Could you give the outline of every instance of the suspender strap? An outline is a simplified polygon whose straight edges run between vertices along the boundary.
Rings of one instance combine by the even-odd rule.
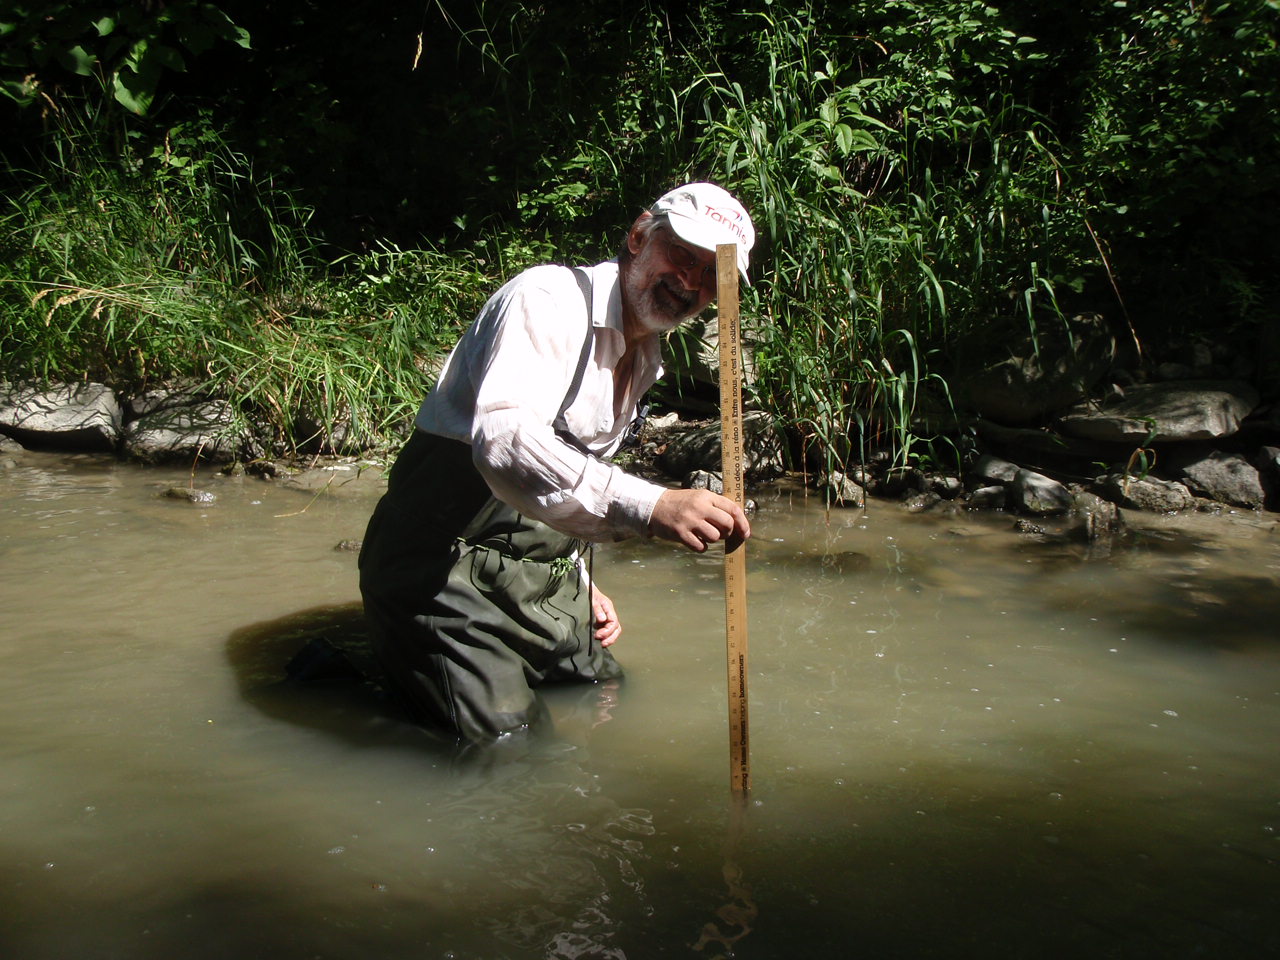
[[[586,366],[592,350],[594,337],[593,304],[591,281],[582,269],[574,268],[573,273],[586,302],[587,312],[587,329],[574,377],[552,424],[554,432],[565,442],[584,453],[591,454],[590,450],[569,430],[565,414],[574,401],[580,389]]]

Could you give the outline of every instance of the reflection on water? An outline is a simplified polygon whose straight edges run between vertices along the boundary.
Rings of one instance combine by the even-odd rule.
[[[209,505],[160,498],[189,473],[122,466],[100,459],[27,454],[0,475],[1,732],[5,775],[0,781],[0,947],[13,958],[329,957],[578,958],[868,956],[1260,957],[1280,948],[1273,920],[1280,821],[1280,668],[1274,628],[1280,609],[1280,538],[1273,516],[1129,518],[1135,529],[1103,559],[1079,545],[1016,534],[1006,517],[907,515],[890,506],[829,514],[792,496],[764,500],[749,553],[753,797],[741,811],[729,801],[720,562],[657,543],[626,542],[597,550],[596,573],[618,603],[626,628],[619,653],[629,672],[622,684],[549,690],[554,729],[462,754],[398,718],[373,688],[343,681],[300,689],[281,682],[281,668],[305,636],[359,634],[354,554],[332,548],[361,534],[378,487],[342,472],[323,494],[201,473],[194,482],[219,496]]]

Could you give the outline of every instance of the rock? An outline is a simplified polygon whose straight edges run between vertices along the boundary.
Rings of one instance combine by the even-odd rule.
[[[1110,474],[1098,480],[1095,486],[1097,494],[1107,501],[1129,508],[1162,513],[1169,513],[1195,508],[1195,498],[1182,483],[1149,477],[1142,478],[1128,477],[1122,474]]]
[[[865,489],[841,471],[834,471],[819,477],[818,487],[824,494],[827,503],[841,506],[862,507],[865,503],[866,493]]]
[[[47,446],[65,450],[112,451],[117,447],[122,421],[122,412],[111,389],[101,383],[83,383],[56,385],[46,388],[31,383],[0,384],[0,431],[13,437],[28,446]]]
[[[1194,375],[1195,371],[1192,366],[1174,362],[1166,362],[1156,365],[1156,376],[1165,381],[1174,381],[1191,379]]]
[[[686,489],[705,489],[717,494],[723,494],[724,490],[723,480],[720,474],[707,470],[696,470],[689,473],[682,482],[682,487]]]
[[[1123,531],[1124,527],[1123,515],[1114,503],[1105,500],[1092,493],[1081,491],[1074,494],[1073,499],[1072,514],[1079,522],[1074,530],[1084,541],[1092,543],[1106,540]]]
[[[1176,452],[1171,467],[1190,490],[1218,502],[1253,508],[1261,507],[1266,497],[1258,471],[1243,455],[1214,450],[1203,451]]]
[[[1138,445],[1219,438],[1231,435],[1239,429],[1241,421],[1259,404],[1259,394],[1249,384],[1237,381],[1175,381],[1164,383],[1142,384],[1128,388],[1123,399],[1100,406],[1090,403],[1078,405],[1059,420],[1060,430],[1072,436],[1103,442],[1120,442]]]
[[[649,416],[645,422],[646,432],[661,433],[678,428],[680,424],[680,418],[677,412],[672,411],[665,414],[654,416]]]
[[[989,482],[993,481],[1002,484],[1012,481],[1020,468],[1014,464],[991,455],[984,454],[977,459],[970,469],[969,475],[977,480]],[[986,486],[990,483],[983,483],[979,486]]]
[[[291,471],[289,465],[283,461],[275,460],[252,460],[245,464],[244,470],[247,474],[265,480],[272,480],[289,477]]]
[[[1043,475],[1026,469],[1019,469],[1008,486],[1008,501],[1014,508],[1023,512],[1041,516],[1066,513],[1073,506],[1073,497],[1069,490],[1061,483]]]
[[[971,509],[1003,509],[1006,505],[1008,496],[1004,485],[990,485],[976,488],[969,494],[968,505]]]
[[[193,503],[208,504],[216,501],[216,495],[208,491],[191,488],[171,487],[164,491],[163,496],[167,498],[183,500]]]
[[[201,459],[218,462],[234,460],[240,448],[241,434],[231,405],[222,399],[186,404],[168,405],[160,404],[127,425],[124,432],[124,450],[129,456],[146,463]]]
[[[11,455],[22,453],[26,450],[19,442],[7,436],[0,434],[0,454]]]
[[[1029,331],[1020,333],[1006,341],[1006,355],[969,376],[957,378],[954,384],[962,405],[995,422],[1008,425],[1025,425],[1043,419],[1046,414],[1062,409],[1086,395],[1107,371],[1116,356],[1116,345],[1101,314],[1085,313],[1074,317],[1053,320],[1039,325],[1034,341]]]
[[[954,500],[963,493],[963,485],[959,478],[939,474],[929,475],[926,479],[928,490],[944,500]]]
[[[659,466],[669,476],[682,477],[697,469],[717,471],[721,468],[721,425],[714,423],[685,434],[671,437],[659,458]],[[756,481],[771,479],[784,473],[783,444],[781,435],[775,429],[769,416],[760,410],[745,414],[743,420],[745,472],[749,480]]]
[[[196,405],[210,398],[197,381],[185,381],[165,386],[154,388],[132,396],[125,400],[123,406],[126,422],[131,421],[166,408]]]
[[[932,491],[924,491],[908,496],[904,501],[903,506],[909,513],[921,513],[933,509],[943,502],[942,498],[936,493]]]
[[[363,544],[363,540],[357,539],[345,539],[338,542],[332,549],[336,552],[358,553],[362,548]]]
[[[1011,451],[1015,455],[1034,455],[1039,462],[1049,459],[1066,464],[1085,464],[1099,461],[1106,462],[1126,458],[1133,448],[1133,444],[1119,445],[1071,437],[1043,428],[1028,428],[1006,427],[984,420],[977,420],[972,425],[986,448]]]

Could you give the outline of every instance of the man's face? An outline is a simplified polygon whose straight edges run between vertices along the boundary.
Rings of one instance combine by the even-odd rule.
[[[622,297],[636,328],[643,333],[663,333],[703,310],[715,294],[715,254],[682,241],[669,227],[664,224],[645,232],[633,228],[627,239],[633,256],[622,277]]]

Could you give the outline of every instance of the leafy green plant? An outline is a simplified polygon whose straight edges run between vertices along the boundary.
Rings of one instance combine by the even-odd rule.
[[[200,55],[220,41],[249,47],[249,33],[235,24],[219,6],[204,0],[170,0],[166,4],[81,2],[69,0],[35,0],[10,11],[0,24],[0,92],[20,104],[29,105],[71,76],[96,79],[118,104],[136,114],[146,114],[152,107],[164,73],[186,71],[188,58]]]

